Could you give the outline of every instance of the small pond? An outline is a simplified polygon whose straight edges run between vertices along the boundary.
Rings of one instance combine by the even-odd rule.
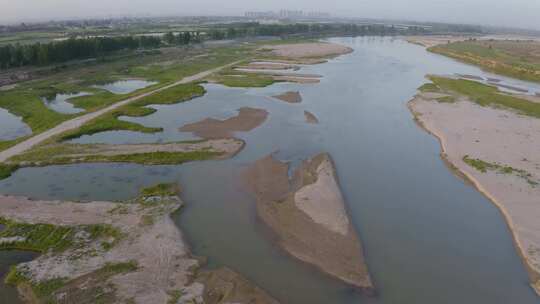
[[[94,85],[93,87],[106,90],[112,93],[117,94],[128,94],[137,90],[156,84],[157,82],[148,81],[144,80],[128,79],[130,80],[121,80],[113,82],[100,85]]]
[[[13,140],[23,136],[30,135],[32,131],[22,120],[22,119],[12,114],[8,111],[4,109],[0,108],[0,141]]]
[[[84,109],[78,108],[73,105],[69,100],[73,98],[91,95],[90,93],[80,92],[81,93],[58,94],[51,98],[47,97],[43,97],[42,99],[45,105],[50,109],[55,111],[59,113],[68,114],[74,114],[84,112]]]

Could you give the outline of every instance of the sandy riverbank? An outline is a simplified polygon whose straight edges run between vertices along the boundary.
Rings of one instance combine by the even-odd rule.
[[[291,181],[288,176],[289,165],[276,160],[271,155],[254,163],[246,172],[246,181],[257,198],[257,210],[259,216],[275,235],[279,244],[289,253],[300,260],[315,266],[324,272],[369,293],[373,293],[373,286],[364,259],[361,245],[355,230],[348,217],[345,204],[336,178],[333,165],[329,155],[321,154],[303,163],[296,171]]]
[[[237,111],[239,111],[238,115],[225,120],[221,120],[210,118],[205,119],[201,121],[185,125],[180,128],[180,132],[191,132],[200,137],[205,139],[226,138],[232,138],[235,132],[245,132],[250,131],[256,128],[266,121],[268,114],[267,110],[244,107]]]
[[[37,224],[49,224],[66,227],[79,227],[79,225],[109,225],[122,233],[111,248],[104,247],[103,239],[90,240],[84,233],[76,233],[77,241],[72,248],[62,251],[50,251],[30,262],[18,265],[16,269],[36,284],[61,277],[64,283],[52,293],[51,298],[65,303],[93,303],[93,297],[100,296],[101,303],[154,303],[158,304],[181,303],[224,303],[221,298],[216,300],[215,296],[219,290],[231,291],[231,286],[242,286],[242,288],[232,288],[236,297],[230,298],[227,293],[223,296],[240,303],[250,304],[255,303],[278,303],[268,295],[231,270],[219,270],[199,273],[200,261],[192,256],[182,234],[172,220],[170,214],[182,207],[183,203],[177,196],[155,197],[142,197],[136,202],[122,203],[102,202],[78,203],[59,201],[34,201],[22,197],[0,196],[0,217],[22,223]],[[111,273],[111,265],[121,265],[121,263],[135,265],[137,267],[121,273]],[[35,299],[35,295],[22,283],[18,289],[26,295],[26,299]],[[215,283],[215,276],[219,276],[219,284]]]
[[[456,170],[470,181],[500,209],[505,218],[512,233],[519,252],[527,266],[533,287],[540,294],[540,185],[540,153],[540,120],[517,114],[511,111],[480,106],[463,98],[454,103],[438,102],[439,94],[420,93],[409,103],[409,107],[420,125],[439,139],[442,149],[442,155]]]
[[[262,49],[270,51],[272,55],[291,59],[314,58],[328,58],[345,54],[350,53],[354,50],[349,47],[339,44],[318,42],[320,43],[300,43],[294,44],[272,45],[263,46]]]

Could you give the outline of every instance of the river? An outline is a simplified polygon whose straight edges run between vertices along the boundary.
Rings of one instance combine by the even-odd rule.
[[[303,67],[299,72],[324,75],[321,83],[308,85],[281,83],[265,88],[228,88],[218,85],[205,85],[208,93],[204,96],[182,104],[154,106],[159,111],[147,117],[128,119],[150,126],[163,126],[164,132],[152,135],[129,132],[108,132],[82,138],[78,142],[157,142],[193,138],[190,134],[179,133],[176,128],[209,116],[222,119],[235,115],[236,110],[244,106],[268,109],[270,117],[262,126],[248,133],[237,134],[248,143],[245,149],[232,160],[191,163],[178,166],[144,166],[128,164],[90,164],[21,169],[10,178],[0,182],[0,193],[23,195],[41,199],[120,200],[134,197],[139,187],[161,182],[179,181],[183,190],[182,197],[188,205],[174,218],[192,246],[194,254],[209,257],[209,267],[226,265],[241,273],[284,303],[301,304],[354,303],[417,304],[472,303],[477,304],[540,303],[539,299],[529,286],[527,274],[515,248],[508,228],[498,209],[475,189],[452,174],[441,160],[439,142],[417,126],[406,106],[428,74],[464,74],[503,79],[522,86],[538,89],[536,85],[492,75],[474,67],[428,52],[423,48],[395,38],[364,37],[360,38],[336,38],[330,40],[353,47],[355,51],[320,65]],[[329,152],[335,162],[340,183],[353,222],[362,240],[368,265],[377,290],[377,298],[362,296],[347,286],[286,255],[274,245],[263,225],[256,219],[254,201],[241,182],[241,171],[253,161],[273,152],[278,159],[295,163],[321,151]],[[299,104],[290,104],[268,98],[286,91],[299,91],[305,100]],[[311,111],[321,122],[317,125],[305,124],[303,110]]]

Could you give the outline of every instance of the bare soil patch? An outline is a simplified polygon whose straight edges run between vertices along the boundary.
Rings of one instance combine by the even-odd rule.
[[[289,58],[293,59],[304,58],[327,58],[341,55],[353,52],[351,48],[342,45],[331,43],[300,43],[298,44],[268,45],[264,46],[263,49],[270,50],[272,54],[281,57]]]
[[[318,124],[319,122],[318,118],[312,113],[308,111],[304,111],[305,120],[307,123],[314,124]]]
[[[268,114],[267,110],[244,107],[239,109],[239,113],[237,116],[224,120],[219,120],[211,118],[208,118],[204,120],[190,124],[185,125],[179,129],[184,132],[191,132],[200,137],[208,139],[225,138],[232,138],[235,132],[245,132],[250,131],[258,127],[267,119]]]
[[[307,263],[315,266],[324,272],[369,293],[373,293],[373,286],[363,256],[361,244],[353,227],[348,218],[344,201],[339,188],[331,159],[327,154],[321,154],[305,162],[295,172],[293,179],[289,180],[288,174],[289,166],[269,156],[254,163],[246,172],[246,181],[256,196],[258,215],[263,221],[275,234],[280,245],[293,256]]]
[[[291,92],[286,92],[282,94],[274,96],[273,97],[273,98],[278,99],[285,102],[290,103],[300,103],[302,102],[302,98],[301,94],[297,91],[289,91]]]

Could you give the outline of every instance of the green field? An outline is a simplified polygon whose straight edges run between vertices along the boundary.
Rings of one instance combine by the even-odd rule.
[[[443,77],[431,76],[428,78],[434,83],[431,85],[422,87],[421,89],[426,90],[428,89],[432,91],[438,89],[440,92],[465,96],[474,102],[482,106],[489,106],[510,109],[521,114],[537,118],[540,118],[540,103],[530,101],[520,98],[502,93],[495,87],[468,80],[447,78]]]
[[[447,56],[462,61],[479,66],[491,72],[520,79],[531,81],[540,81],[540,51],[540,42],[528,41],[502,40],[469,40],[467,41],[450,43],[429,48],[429,51]]]

